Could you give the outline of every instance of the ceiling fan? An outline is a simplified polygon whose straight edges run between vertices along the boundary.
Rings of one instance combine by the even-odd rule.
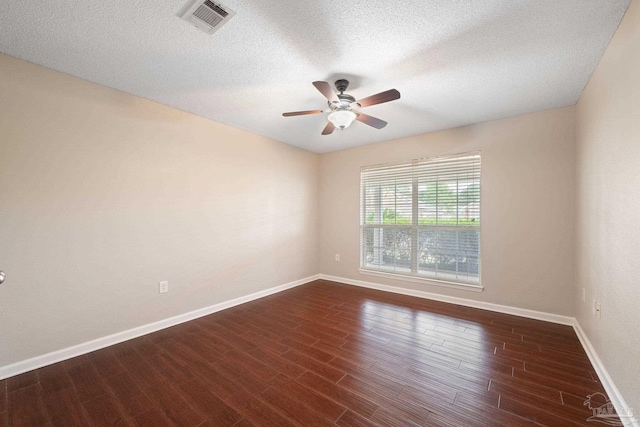
[[[335,82],[335,86],[339,93],[337,95],[329,83],[322,81],[316,81],[312,83],[321,94],[327,98],[329,108],[322,110],[312,110],[282,113],[284,117],[325,113],[329,113],[328,118],[329,121],[322,132],[322,135],[328,135],[332,133],[336,127],[343,129],[347,128],[355,119],[377,129],[383,129],[387,124],[387,122],[360,112],[358,109],[395,100],[400,98],[400,94],[397,90],[393,89],[382,92],[356,101],[354,97],[344,93],[350,82],[344,79],[340,79]]]

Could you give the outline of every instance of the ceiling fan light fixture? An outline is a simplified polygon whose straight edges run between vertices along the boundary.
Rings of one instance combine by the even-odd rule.
[[[357,114],[355,112],[348,110],[338,110],[331,112],[328,116],[328,120],[334,124],[337,128],[344,129],[350,126],[353,121],[357,118]]]

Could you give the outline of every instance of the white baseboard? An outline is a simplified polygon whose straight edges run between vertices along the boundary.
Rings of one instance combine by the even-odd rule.
[[[617,388],[586,334],[575,317],[573,327],[579,339],[605,390],[609,398],[613,404],[625,427],[640,427],[640,423],[630,413],[629,407]]]
[[[91,352],[125,341],[163,329],[205,316],[232,307],[305,284],[318,279],[320,275],[314,275],[302,279],[237,298],[223,302],[173,317],[137,327],[49,353],[5,366],[0,367],[0,380]]]
[[[411,296],[464,306],[482,309],[539,320],[566,325],[573,326],[575,319],[572,317],[532,310],[503,305],[444,295],[393,286],[384,285],[376,283],[320,274],[320,279],[332,281],[373,289]]]

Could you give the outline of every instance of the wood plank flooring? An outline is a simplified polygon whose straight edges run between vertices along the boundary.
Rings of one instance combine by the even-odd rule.
[[[572,328],[518,317],[350,286],[326,281],[315,282],[79,357],[0,381],[0,426],[82,425],[173,426],[500,426],[585,426],[591,411],[582,404],[588,395],[603,389]]]

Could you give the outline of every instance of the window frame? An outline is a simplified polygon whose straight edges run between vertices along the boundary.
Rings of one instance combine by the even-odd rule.
[[[399,162],[361,167],[360,179],[360,265],[359,272],[363,274],[412,282],[429,284],[439,286],[481,292],[484,288],[482,284],[481,239],[482,234],[481,229],[482,224],[481,215],[481,193],[482,189],[481,178],[481,151],[475,151],[442,156],[432,157]],[[419,210],[419,186],[420,176],[412,174],[411,179],[411,224],[385,224],[383,219],[381,223],[367,224],[366,185],[364,177],[366,171],[390,169],[397,167],[406,167],[414,169],[419,166],[449,159],[463,158],[477,155],[479,166],[477,181],[479,186],[478,193],[478,211],[479,225],[475,226],[454,226],[420,225]],[[469,281],[453,277],[449,279],[445,276],[433,277],[419,273],[418,236],[421,230],[445,230],[447,229],[456,230],[465,229],[476,230],[478,234],[478,281]],[[411,230],[411,272],[391,271],[373,267],[367,265],[366,256],[367,248],[365,240],[365,229],[379,229],[382,228]],[[460,205],[456,202],[456,212]],[[382,216],[382,207],[378,208]]]

